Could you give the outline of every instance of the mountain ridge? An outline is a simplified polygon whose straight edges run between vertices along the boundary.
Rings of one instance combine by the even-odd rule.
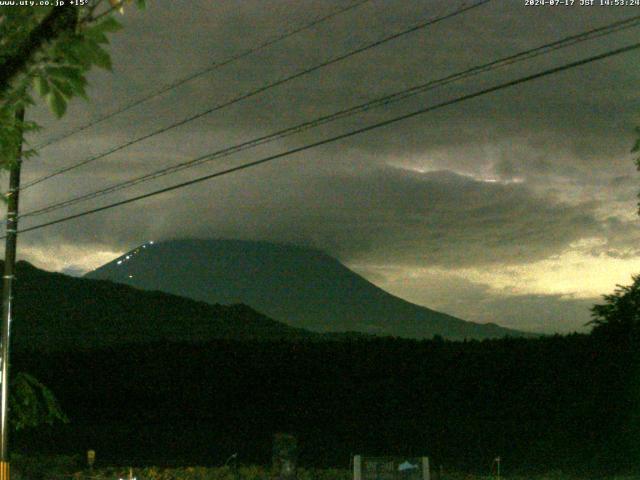
[[[278,322],[245,305],[214,305],[158,291],[146,291],[108,281],[72,277],[61,273],[43,271],[24,261],[17,263],[17,279],[15,285],[14,318],[12,339],[16,347],[50,350],[103,347],[127,344],[145,344],[162,341],[203,342],[216,339],[255,340],[311,339],[322,336]]]

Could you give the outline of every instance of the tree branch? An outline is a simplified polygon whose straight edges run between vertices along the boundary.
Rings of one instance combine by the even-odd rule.
[[[15,53],[7,58],[4,62],[0,63],[0,98],[10,87],[10,83],[14,78],[25,70],[35,55],[44,45],[53,40],[66,31],[72,31],[75,27],[77,19],[77,8],[56,7],[46,16],[38,26],[33,29],[24,42],[15,49]]]

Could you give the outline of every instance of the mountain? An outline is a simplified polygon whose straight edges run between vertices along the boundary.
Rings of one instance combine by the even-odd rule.
[[[87,274],[86,278],[110,280],[148,290],[159,290],[206,302],[227,304],[240,303],[247,304],[273,318],[293,326],[320,332],[356,331],[370,334],[417,338],[430,338],[437,334],[449,339],[479,339],[501,337],[507,335],[520,336],[525,334],[493,324],[476,324],[405,301],[382,290],[347,268],[335,259],[317,250],[289,245],[233,240],[175,240],[157,243],[148,242],[109,263]]]
[[[19,262],[17,266],[17,280],[15,286],[14,321],[12,325],[12,340],[15,346],[36,349],[60,349],[114,346],[126,343],[146,343],[168,341],[200,342],[217,339],[272,339],[313,338],[319,335],[277,322],[242,304],[226,306],[205,303],[157,291],[143,291],[135,288],[106,281],[77,278],[38,269],[26,262]]]

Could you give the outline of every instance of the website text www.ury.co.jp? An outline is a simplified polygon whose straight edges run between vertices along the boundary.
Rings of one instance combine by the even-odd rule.
[[[84,6],[89,4],[91,0],[0,0],[0,6],[32,7],[41,6],[64,6],[68,5],[73,6]]]

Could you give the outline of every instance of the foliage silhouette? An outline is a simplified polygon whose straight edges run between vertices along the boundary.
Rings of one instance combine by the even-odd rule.
[[[510,339],[460,342],[382,338],[331,341],[243,341],[221,340],[198,344],[188,343],[124,344],[106,349],[43,353],[22,351],[15,357],[20,368],[35,372],[56,394],[73,422],[37,435],[19,435],[19,444],[39,453],[69,453],[95,448],[105,463],[132,465],[218,465],[236,451],[241,463],[270,464],[273,433],[288,432],[298,437],[300,466],[348,466],[350,453],[377,455],[429,455],[434,463],[469,471],[487,471],[494,456],[501,455],[507,474],[519,470],[573,469],[594,472],[640,469],[640,457],[634,454],[640,435],[631,426],[638,402],[634,390],[638,349],[628,342],[618,343],[605,336],[571,335],[531,339]]]
[[[18,431],[27,428],[34,428],[44,425],[52,425],[57,422],[68,423],[68,419],[61,409],[53,393],[33,376],[23,372],[20,372],[13,377],[11,381],[12,385],[10,402],[11,408],[11,415],[10,420],[12,428]]]
[[[628,286],[618,286],[614,293],[604,296],[604,304],[592,306],[592,315],[593,319],[590,323],[595,326],[593,328],[593,333],[597,335],[607,334],[616,336],[620,338],[633,339],[637,340],[638,328],[640,325],[640,275],[634,275],[632,284]]]

